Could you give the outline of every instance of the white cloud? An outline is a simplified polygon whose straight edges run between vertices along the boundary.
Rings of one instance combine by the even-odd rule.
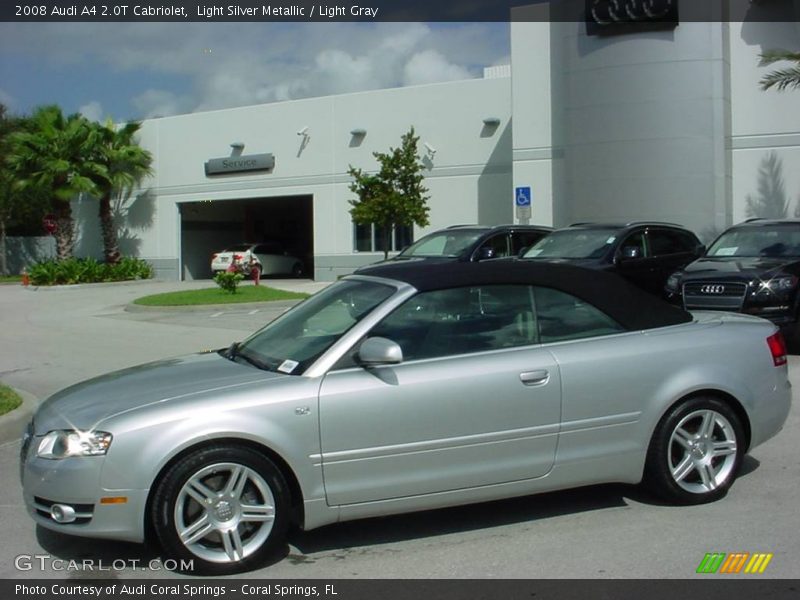
[[[102,121],[104,118],[104,112],[101,103],[97,101],[92,101],[78,108],[78,112],[91,121]]]
[[[99,98],[108,113],[133,118],[231,107],[323,95],[393,87],[480,76],[483,69],[509,54],[507,24],[476,23],[458,24],[386,23],[212,23],[70,23],[0,24],[0,56],[24,47],[27,61],[34,55],[37,59],[97,78],[111,72],[117,82],[122,76],[131,107],[121,109],[93,90],[90,97]]]
[[[149,89],[135,97],[131,101],[132,105],[141,113],[141,118],[150,118],[170,116],[187,112],[184,107],[183,103],[179,97],[173,93],[165,90]]]
[[[404,85],[416,85],[471,78],[470,72],[464,67],[451,63],[435,50],[426,50],[413,55],[404,68]]]

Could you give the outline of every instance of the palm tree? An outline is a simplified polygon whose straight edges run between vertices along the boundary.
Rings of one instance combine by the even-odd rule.
[[[114,195],[129,192],[147,175],[151,173],[152,154],[135,143],[134,137],[141,127],[141,123],[131,122],[117,128],[109,118],[104,124],[97,124],[96,128],[99,133],[100,142],[96,148],[97,153],[93,161],[103,166],[95,180],[99,202],[99,218],[101,223],[105,261],[109,264],[118,263],[120,256],[117,234],[113,218],[111,200]]]
[[[15,174],[15,189],[21,192],[45,191],[50,195],[57,227],[53,235],[56,239],[57,259],[62,260],[71,257],[75,241],[75,233],[70,202],[81,193],[96,194],[95,179],[101,176],[104,167],[90,159],[98,142],[98,133],[85,118],[77,114],[65,117],[58,106],[46,106],[36,110],[29,121],[30,128],[10,135],[11,151],[7,161]]]
[[[776,70],[769,73],[761,79],[760,84],[762,90],[768,90],[774,86],[780,91],[790,88],[795,89],[800,88],[800,53],[791,52],[786,50],[778,49],[767,51],[760,55],[760,61],[759,66],[765,66],[782,61],[787,61],[795,63],[793,66]]]

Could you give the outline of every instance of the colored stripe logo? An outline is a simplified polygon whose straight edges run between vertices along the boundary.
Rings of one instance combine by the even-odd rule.
[[[768,565],[773,557],[773,553],[756,553],[738,552],[736,553],[706,553],[703,559],[697,568],[695,573],[704,574],[738,574],[742,573],[749,574],[760,574],[764,573]]]

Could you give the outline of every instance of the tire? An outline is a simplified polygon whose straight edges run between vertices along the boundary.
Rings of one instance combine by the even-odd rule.
[[[178,561],[193,561],[192,573],[223,575],[250,570],[264,563],[268,557],[284,546],[290,511],[288,487],[279,469],[268,459],[254,450],[235,446],[212,446],[192,452],[173,465],[158,482],[151,509],[152,522],[165,555]]]
[[[735,479],[741,464],[746,444],[744,430],[740,419],[727,403],[713,397],[695,397],[672,408],[661,420],[654,433],[649,447],[645,470],[645,484],[660,497],[672,503],[685,505],[706,503],[716,501],[725,495]]]
[[[293,267],[292,268],[292,276],[295,277],[300,277],[302,276],[304,271],[303,266],[301,263],[295,263]]]

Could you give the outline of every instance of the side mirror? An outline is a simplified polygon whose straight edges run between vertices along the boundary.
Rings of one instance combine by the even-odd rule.
[[[694,253],[697,258],[702,257],[705,253],[706,249],[705,245],[701,244],[699,244],[695,249]]]
[[[532,247],[530,246],[526,246],[522,248],[521,248],[517,254],[518,259],[519,258],[524,258],[525,253]]]
[[[372,337],[363,342],[358,352],[358,362],[364,366],[374,366],[390,364],[400,364],[403,360],[402,348],[395,342],[386,338],[380,337]]]

